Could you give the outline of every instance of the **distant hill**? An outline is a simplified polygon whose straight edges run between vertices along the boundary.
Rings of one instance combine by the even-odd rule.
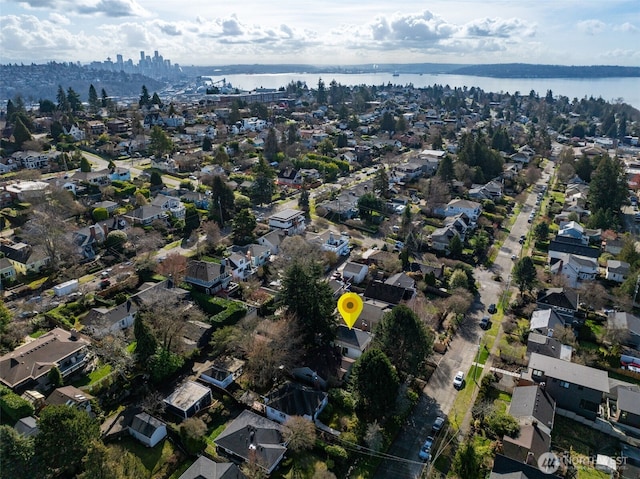
[[[632,67],[597,65],[593,66],[569,66],[514,63],[515,64],[493,64],[464,66],[449,72],[452,74],[477,76],[499,78],[603,78],[626,77],[640,77],[640,67]]]

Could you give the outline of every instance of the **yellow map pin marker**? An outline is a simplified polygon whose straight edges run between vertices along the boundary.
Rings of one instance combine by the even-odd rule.
[[[355,293],[351,292],[342,295],[338,300],[337,307],[346,325],[351,329],[362,312],[363,306],[363,302],[361,297]]]

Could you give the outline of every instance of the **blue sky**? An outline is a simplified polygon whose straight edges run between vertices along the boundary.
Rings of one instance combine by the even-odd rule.
[[[16,62],[79,61],[83,63],[95,60],[115,59],[117,53],[137,61],[141,49],[151,56],[155,50],[175,63],[186,65],[264,64],[285,63],[322,65],[431,62],[444,63],[505,63],[516,62],[573,65],[640,65],[640,0],[434,0],[430,1],[332,0],[315,1],[265,0],[218,1],[198,0],[0,0],[0,63]]]

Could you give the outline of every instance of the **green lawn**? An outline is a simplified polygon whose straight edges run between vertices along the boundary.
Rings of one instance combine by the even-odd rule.
[[[100,380],[109,375],[112,371],[112,365],[106,364],[96,369],[87,375],[85,375],[72,382],[75,387],[88,386],[98,382]]]
[[[165,440],[153,448],[148,448],[136,440],[131,437],[124,437],[116,444],[111,446],[122,454],[129,452],[139,460],[142,465],[148,472],[149,478],[158,479],[167,477],[171,471],[167,470],[170,465],[175,464],[179,461],[173,459],[181,458],[182,454],[174,448],[173,444],[169,440]]]
[[[472,400],[474,392],[477,386],[474,380],[474,373],[475,375],[475,380],[479,382],[484,368],[473,366],[469,371],[465,379],[464,388],[458,391],[452,410],[449,416],[451,424],[456,428],[460,428],[466,414],[472,406]]]

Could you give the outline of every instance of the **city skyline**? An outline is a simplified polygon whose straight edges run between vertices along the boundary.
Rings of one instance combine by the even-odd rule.
[[[277,64],[282,63],[324,65],[403,63],[506,63],[515,62],[572,65],[640,65],[640,11],[636,0],[588,1],[506,1],[438,0],[423,4],[402,0],[394,2],[370,1],[280,2],[269,4],[253,0],[237,3],[213,4],[205,0],[194,0],[184,5],[146,0],[4,0],[0,28],[0,63],[44,63],[50,61],[77,61],[87,64],[93,61],[116,60],[116,54],[135,61],[140,51],[160,51],[165,58],[181,65]]]

